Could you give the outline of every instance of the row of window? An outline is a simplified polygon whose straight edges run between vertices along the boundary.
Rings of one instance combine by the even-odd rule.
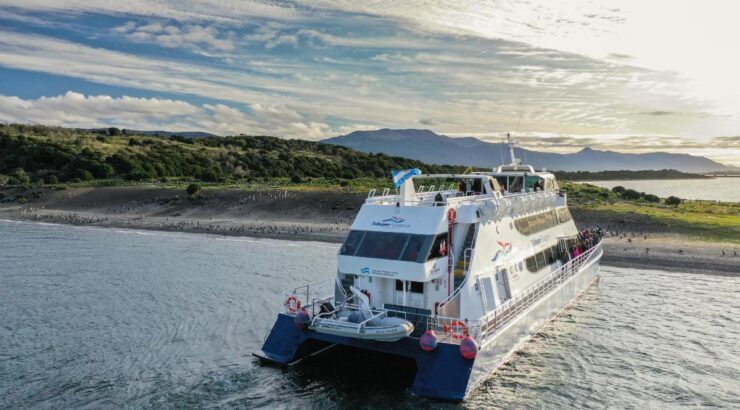
[[[558,188],[554,179],[548,178],[541,178],[537,176],[496,176],[498,183],[503,190],[510,192],[520,192],[522,191],[529,192],[546,190],[550,191]]]
[[[539,271],[545,267],[554,263],[559,259],[560,255],[559,250],[557,245],[546,249],[526,259],[526,266],[529,271],[534,273]]]
[[[515,222],[516,229],[521,233],[525,235],[531,235],[545,230],[555,226],[560,223],[564,223],[572,219],[568,209],[564,207],[565,208],[559,208],[557,211],[553,210],[546,211],[538,214],[532,215],[526,217],[518,218]]]
[[[340,251],[341,255],[415,262],[421,262],[442,257],[447,255],[447,232],[436,235],[424,235],[401,233],[366,231],[352,230],[345,241]]]

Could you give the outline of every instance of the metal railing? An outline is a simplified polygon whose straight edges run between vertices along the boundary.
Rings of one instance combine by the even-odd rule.
[[[460,334],[470,335],[480,343],[484,338],[494,333],[512,320],[518,315],[564,283],[580,271],[583,266],[591,262],[591,257],[602,252],[600,242],[591,248],[533,284],[512,298],[476,320],[470,320],[460,317],[460,293],[471,275],[466,275],[461,284],[447,299],[438,306],[436,314],[428,315],[392,309],[368,309],[373,315],[360,323],[351,323],[330,318],[342,310],[359,310],[361,306],[352,303],[354,296],[350,296],[346,301],[337,304],[333,311],[322,313],[316,310],[324,303],[334,301],[334,293],[337,279],[334,278],[298,287],[285,293],[286,299],[292,296],[301,302],[301,308],[312,309],[312,326],[317,320],[328,321],[332,326],[350,329],[358,332],[372,320],[386,316],[392,312],[394,316],[408,319],[411,315],[415,318],[425,317],[426,328],[431,329],[438,333],[441,340],[455,344],[461,339]],[[286,302],[284,313],[294,315],[295,311],[290,311]],[[453,328],[460,328],[462,333],[449,332]],[[331,290],[327,291],[327,285],[331,285]]]
[[[588,262],[591,256],[601,251],[600,243],[580,255],[546,276],[542,278],[509,300],[485,315],[479,320],[481,328],[481,336],[484,337],[500,328],[520,313],[538,301],[545,295],[557,288],[563,283],[579,272],[582,266]]]
[[[302,308],[308,309],[334,299],[336,277],[332,277],[324,280],[304,285],[298,287],[284,292],[284,296],[283,313],[293,315],[298,310]],[[289,304],[294,299],[294,305]]]

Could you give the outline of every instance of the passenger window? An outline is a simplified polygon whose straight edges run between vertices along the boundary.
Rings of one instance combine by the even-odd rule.
[[[546,229],[547,227],[544,213],[541,213],[537,215],[538,227],[538,231],[540,231]]]
[[[523,190],[523,178],[521,177],[511,177],[510,187],[509,192],[519,192]]]
[[[426,238],[422,235],[411,235],[405,250],[403,254],[401,259],[405,261],[409,261],[416,262],[418,259],[423,247]]]
[[[422,282],[418,282],[410,281],[408,286],[407,291],[411,293],[417,293],[424,294],[424,285]],[[399,280],[395,280],[395,287],[396,291],[403,291],[403,281]]]
[[[424,293],[424,283],[411,281],[409,287],[409,291],[413,293]]]
[[[343,245],[340,252],[341,255],[354,255],[358,248],[365,232],[361,231],[351,231],[348,236]]]
[[[536,255],[536,259],[537,271],[538,271],[543,268],[546,264],[544,252],[541,252]]]

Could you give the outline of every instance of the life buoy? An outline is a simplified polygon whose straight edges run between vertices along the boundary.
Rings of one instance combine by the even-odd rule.
[[[467,336],[467,327],[463,321],[457,320],[452,322],[449,326],[445,325],[444,328],[445,332],[451,335],[455,339],[462,339]]]
[[[448,211],[448,222],[451,224],[456,223],[456,211],[454,208],[450,208]]]
[[[295,296],[291,295],[286,300],[285,305],[287,309],[290,313],[294,313],[300,310],[301,304],[300,302]]]

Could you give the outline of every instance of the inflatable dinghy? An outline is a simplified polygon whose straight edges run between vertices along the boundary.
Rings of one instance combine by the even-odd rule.
[[[414,328],[412,323],[402,318],[396,317],[388,317],[380,311],[373,312],[370,307],[368,297],[355,288],[350,287],[355,299],[359,302],[359,308],[355,310],[344,310],[336,312],[328,317],[315,317],[309,328],[317,332],[360,339],[392,342],[408,336],[413,332]]]

